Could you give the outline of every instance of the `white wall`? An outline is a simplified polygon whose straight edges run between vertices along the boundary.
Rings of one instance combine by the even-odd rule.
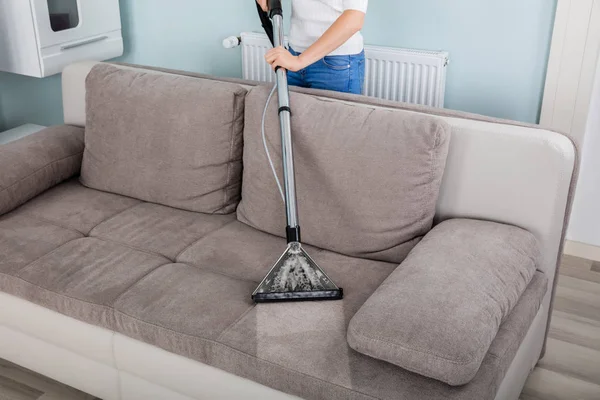
[[[568,236],[569,240],[600,247],[600,59],[597,66],[593,97],[584,140],[581,172]]]

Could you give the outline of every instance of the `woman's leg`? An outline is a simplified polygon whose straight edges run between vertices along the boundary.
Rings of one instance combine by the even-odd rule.
[[[296,72],[288,71],[287,75],[288,79],[288,85],[293,86],[306,87],[303,80],[301,73],[301,71]]]
[[[364,85],[365,75],[365,56],[364,51],[359,54],[351,56],[351,68],[349,88],[349,93],[362,94]]]

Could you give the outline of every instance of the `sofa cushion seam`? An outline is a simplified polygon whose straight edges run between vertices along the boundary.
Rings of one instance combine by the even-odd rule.
[[[137,280],[130,285],[126,288],[117,296],[111,301],[111,308],[115,309],[114,308],[115,305],[121,298],[123,296],[131,289],[139,283],[149,277],[149,276],[160,268],[164,267],[168,265],[172,265],[173,264],[169,262],[169,263],[162,264],[155,267],[148,271],[137,279]]]
[[[17,275],[9,275],[3,272],[0,272],[0,275],[2,275],[19,280],[37,288],[56,295],[68,299],[78,301],[91,305],[111,310],[114,308],[108,305],[94,303],[90,301],[78,298],[61,293],[55,291],[44,287],[29,281]],[[46,308],[48,307],[43,307]],[[93,324],[96,325],[98,324]]]
[[[234,92],[233,101],[233,108],[232,123],[230,137],[230,145],[228,157],[227,170],[226,184],[224,190],[224,196],[222,209],[227,206],[228,198],[228,191],[227,189],[230,184],[231,174],[231,167],[233,154],[235,134],[237,119],[236,107],[238,102],[238,94]]]
[[[247,308],[238,318],[226,327],[216,339],[216,341],[222,340],[227,333],[234,327],[247,315],[253,310],[255,309],[256,305],[257,304],[253,304]]]
[[[201,270],[214,274],[223,276],[237,281],[246,282],[252,283],[258,285],[259,282],[234,276],[215,269],[208,268],[203,266],[192,264],[184,262],[176,262],[173,264],[178,264],[185,265],[189,267]]]
[[[118,216],[134,208],[143,204],[145,203],[143,202],[138,200],[138,203],[135,204],[127,208],[116,213],[104,220],[100,222],[90,229],[88,236],[92,236],[95,229],[99,227],[103,224],[109,222]]]
[[[215,230],[204,235],[193,242],[180,251],[174,258],[175,262],[179,262],[179,257],[192,247],[216,233],[220,231],[238,220],[234,219],[233,220],[227,223]]]
[[[465,361],[448,358],[447,356],[442,355],[432,352],[426,351],[421,349],[413,348],[378,337],[373,336],[373,337],[366,336],[355,329],[352,329],[352,334],[369,341],[386,345],[389,345],[403,351],[407,351],[414,352],[422,354],[429,356],[433,356],[441,361],[448,362],[457,365],[464,366],[472,363],[477,361],[477,357],[474,357]]]
[[[32,211],[24,211],[22,215],[26,217],[38,220],[40,222],[44,222],[59,228],[67,230],[71,232],[76,233],[82,235],[82,239],[83,238],[87,236],[87,234],[75,228],[69,227],[65,225],[62,225],[55,221],[50,220],[43,217]]]
[[[124,247],[134,251],[144,253],[151,256],[163,258],[171,263],[176,263],[168,257],[159,253],[156,253],[146,249],[140,248],[121,242],[104,237],[99,235],[93,236],[88,236],[88,238],[106,242]]]
[[[71,158],[83,155],[83,152],[70,155],[57,160],[52,161],[39,168],[14,182],[10,185],[0,190],[0,192],[5,192],[11,189],[12,187],[17,185],[27,179],[35,175],[39,172],[49,167],[66,160]]]
[[[84,239],[85,237],[83,238],[78,238],[67,241],[51,251],[42,255],[21,268],[17,271],[17,275],[14,276],[19,277],[20,273],[21,273],[45,257],[49,256],[53,254],[64,247],[78,240]]]
[[[344,386],[323,380],[317,377],[306,374],[300,371],[295,370],[258,357],[247,353],[243,351],[212,339],[205,338],[200,336],[196,336],[181,332],[176,331],[170,328],[164,327],[155,323],[149,322],[130,315],[114,307],[112,312],[121,314],[124,316],[159,329],[163,329],[168,331],[177,335],[182,335],[194,339],[198,339],[215,345],[222,346],[245,355],[277,367],[308,377],[308,378],[317,380],[326,384],[338,387],[342,389],[358,393],[376,400],[377,398]],[[171,350],[170,353],[175,354]],[[190,359],[189,357],[185,357]]]
[[[79,298],[62,293],[56,291],[42,286],[38,284],[31,282],[24,278],[20,276],[16,275],[10,275],[0,271],[0,275],[8,276],[8,278],[14,278],[22,281],[37,288],[56,295],[68,299],[78,301],[88,304],[92,306],[96,306],[110,310],[114,310],[114,305],[116,301],[120,297],[132,287],[136,284],[142,279],[145,278],[157,269],[170,264],[171,263],[165,263],[167,264],[162,264],[153,269],[148,273],[143,275],[141,278],[131,285],[111,301],[112,304],[108,305],[95,303],[91,301]]]

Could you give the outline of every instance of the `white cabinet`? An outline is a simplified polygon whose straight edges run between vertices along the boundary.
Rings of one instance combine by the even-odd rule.
[[[65,66],[74,62],[87,60],[102,61],[122,55],[123,51],[119,5],[119,0],[0,0],[0,71],[4,71],[37,77],[44,77],[60,73]]]

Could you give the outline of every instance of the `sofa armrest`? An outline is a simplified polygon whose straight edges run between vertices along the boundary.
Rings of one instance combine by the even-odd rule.
[[[356,351],[394,364],[403,368],[454,386],[465,384],[474,378],[504,319],[509,315],[534,275],[540,255],[538,243],[532,234],[517,227],[490,222],[464,219],[453,219],[442,223],[433,229],[367,301],[351,320],[348,330],[348,343]]]
[[[80,173],[84,144],[84,128],[63,125],[49,128],[11,143],[0,145],[0,216],[8,213],[34,197],[54,186]]]

